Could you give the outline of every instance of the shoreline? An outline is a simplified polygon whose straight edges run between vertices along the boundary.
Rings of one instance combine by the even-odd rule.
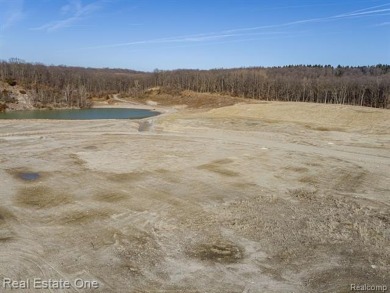
[[[6,113],[26,111],[52,111],[65,110],[102,109],[106,108],[107,109],[133,109],[146,110],[156,112],[159,114],[152,116],[143,118],[127,119],[130,120],[141,120],[150,119],[156,117],[164,116],[178,111],[176,107],[167,107],[156,105],[150,105],[132,102],[125,101],[113,104],[109,104],[106,102],[97,102],[93,103],[91,107],[87,108],[66,107],[56,108],[38,108],[19,110],[6,111],[1,113]],[[31,121],[40,120],[63,121],[63,119],[0,119],[1,120],[25,120]],[[114,119],[85,119],[80,120],[76,119],[68,119],[71,120],[83,121],[100,120],[119,120],[114,118]],[[125,120],[124,118],[120,120]]]
[[[156,116],[160,116],[164,114],[172,113],[177,111],[177,107],[168,107],[157,105],[151,105],[127,101],[121,102],[123,101],[113,104],[109,104],[106,102],[96,102],[90,107],[93,108],[122,108],[137,109],[141,109],[159,112],[161,114]]]

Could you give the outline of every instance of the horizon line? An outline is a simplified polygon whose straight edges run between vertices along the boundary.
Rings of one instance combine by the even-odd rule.
[[[42,62],[36,61],[27,61],[23,59],[15,57],[12,57],[7,59],[9,60],[0,59],[0,63],[15,63],[37,65],[42,65],[48,67],[67,67],[72,68],[93,69],[102,70],[106,69],[111,70],[124,70],[133,71],[141,73],[152,73],[155,71],[163,72],[164,71],[195,70],[203,71],[220,70],[250,69],[261,68],[265,69],[270,68],[280,68],[292,66],[297,67],[329,67],[335,68],[339,67],[352,68],[369,67],[386,66],[390,66],[390,63],[383,63],[360,65],[349,65],[322,63],[293,64],[275,65],[257,65],[230,67],[215,67],[204,69],[206,68],[179,68],[169,69],[157,68],[157,67],[152,70],[141,70],[129,68],[119,67],[96,67],[76,65],[58,64],[46,64]],[[17,62],[13,62],[14,59]]]

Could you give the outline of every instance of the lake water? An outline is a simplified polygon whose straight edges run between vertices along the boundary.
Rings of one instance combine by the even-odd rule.
[[[71,109],[49,110],[38,110],[18,111],[14,111],[10,112],[0,113],[0,119],[44,119],[67,120],[85,120],[108,119],[138,119],[150,117],[160,114],[159,112],[142,109],[116,108],[92,108],[90,109]]]

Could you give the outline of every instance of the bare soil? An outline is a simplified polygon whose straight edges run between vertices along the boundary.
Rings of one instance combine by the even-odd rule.
[[[210,109],[231,106],[240,103],[257,103],[257,101],[248,99],[215,93],[202,93],[186,90],[181,91],[173,89],[156,87],[146,90],[143,94],[136,98],[130,98],[131,100],[151,105],[170,106],[176,106],[180,105],[193,110],[196,109]],[[111,101],[119,100],[114,98]],[[126,99],[129,99],[127,96]]]
[[[0,278],[19,280],[30,278],[73,280],[79,278],[98,281],[101,287],[96,290],[68,289],[54,292],[340,292],[350,292],[350,284],[390,285],[390,112],[385,110],[335,105],[266,102],[251,104],[243,103],[217,108],[215,102],[182,109],[171,100],[169,109],[161,106],[157,96],[148,107],[164,111],[163,115],[140,120],[73,121],[0,121]],[[18,172],[34,172],[40,175],[36,180],[22,180]],[[136,106],[120,101],[123,108]],[[41,292],[31,289],[22,292]]]

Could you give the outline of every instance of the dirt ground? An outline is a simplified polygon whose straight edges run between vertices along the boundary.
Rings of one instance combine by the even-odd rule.
[[[0,121],[0,277],[18,281],[36,278],[44,280],[67,280],[72,284],[71,289],[47,290],[43,292],[351,292],[351,284],[361,285],[390,286],[390,111],[349,106],[294,103],[264,102],[253,104],[241,104],[209,110],[199,110],[166,108],[163,115],[142,120],[56,121]],[[99,283],[99,289],[84,290],[73,283],[78,278]],[[31,287],[20,292],[42,292]],[[0,291],[9,291],[2,282]]]

